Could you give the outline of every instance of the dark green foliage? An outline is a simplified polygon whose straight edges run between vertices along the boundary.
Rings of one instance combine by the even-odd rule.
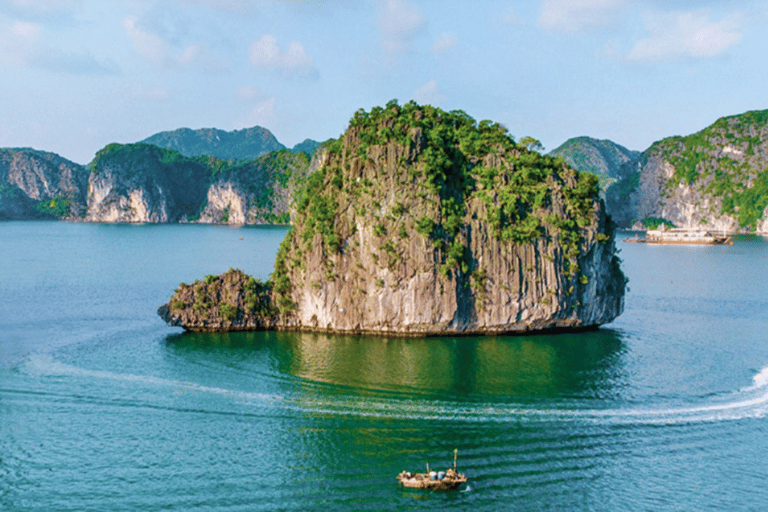
[[[672,228],[676,227],[673,223],[666,219],[662,218],[654,217],[650,216],[643,219],[642,223],[645,228],[651,230],[655,230],[663,225],[668,228]]]
[[[705,158],[708,151],[712,149],[709,141],[704,132],[700,132],[684,137],[674,137],[664,140],[660,147],[666,160],[670,162],[675,168],[675,173],[668,183],[668,187],[674,187],[682,181],[688,184],[694,183],[698,178],[700,173],[696,166]]]
[[[755,229],[759,220],[761,219],[768,203],[768,172],[764,171],[755,179],[751,188],[744,188],[734,195],[724,198],[724,210],[730,210],[735,211],[738,207],[738,217],[740,226]]]
[[[427,216],[424,216],[418,220],[415,226],[416,231],[422,235],[430,238],[435,227],[435,223],[433,219]]]
[[[544,151],[544,147],[541,142],[533,137],[529,136],[525,136],[519,140],[519,144],[525,148],[530,151],[542,152]]]
[[[22,190],[16,186],[5,183],[0,183],[0,200],[5,199],[17,199],[26,198],[26,196]]]
[[[285,315],[294,310],[296,306],[290,296],[292,285],[288,270],[288,265],[289,253],[293,244],[295,234],[295,230],[290,230],[282,242],[278,251],[273,274],[271,276],[271,286],[273,294],[273,302],[281,315]]]
[[[338,204],[332,195],[328,194],[324,182],[325,177],[329,174],[324,169],[310,175],[305,189],[301,197],[297,202],[297,207],[304,215],[303,230],[301,234],[305,247],[310,245],[316,233],[320,233],[327,247],[334,251],[338,250],[339,242],[338,235],[334,232],[333,222],[338,208]],[[333,178],[337,177],[334,172]]]
[[[69,216],[72,212],[72,207],[74,203],[74,198],[72,193],[63,193],[50,200],[43,200],[37,203],[36,208],[38,211],[46,215],[56,218],[63,218]]]
[[[230,304],[224,304],[220,306],[220,313],[223,320],[228,321],[232,320],[237,314],[237,308]]]
[[[641,174],[640,170],[629,174],[612,185],[606,193],[606,206],[608,211],[613,213],[612,214],[620,225],[629,225],[632,221],[625,212],[627,211],[627,207],[630,203],[630,195],[636,190],[639,185]]]

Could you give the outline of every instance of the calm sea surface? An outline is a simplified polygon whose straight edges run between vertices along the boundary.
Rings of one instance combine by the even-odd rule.
[[[0,511],[302,510],[635,510],[765,510],[768,498],[768,239],[739,236],[731,247],[680,247],[619,243],[630,284],[624,315],[596,332],[568,335],[471,338],[387,339],[282,333],[188,334],[166,326],[155,313],[179,284],[235,268],[267,279],[286,228],[76,224],[57,222],[0,222]],[[456,447],[470,485],[456,493],[399,489],[395,477],[402,469],[447,468]]]

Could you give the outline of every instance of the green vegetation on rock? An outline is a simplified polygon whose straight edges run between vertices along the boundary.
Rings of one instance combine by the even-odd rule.
[[[266,320],[244,322],[232,299],[212,300],[211,289],[217,281],[194,285],[196,296],[178,294],[158,312],[168,323],[194,330],[228,328],[230,322],[239,329],[246,323],[266,328],[401,335],[501,333],[594,326],[610,321],[622,312],[626,281],[614,248],[613,225],[600,200],[596,176],[569,168],[562,159],[543,156],[513,139],[502,125],[491,121],[476,121],[462,111],[447,111],[410,102],[401,106],[394,99],[384,107],[356,111],[342,137],[328,142],[316,151],[312,171],[296,201],[293,225],[280,246],[267,288],[271,302]]]
[[[162,308],[162,314],[184,319],[190,323],[186,326],[191,330],[210,331],[255,329],[264,327],[276,313],[272,305],[270,285],[245,274],[241,270],[230,268],[227,272],[218,276],[210,275],[191,284],[181,283],[167,305]]]
[[[75,201],[73,194],[64,192],[52,199],[39,201],[36,205],[36,209],[43,214],[56,218],[64,218],[73,214],[77,215],[79,213],[72,211]]]
[[[401,106],[394,100],[385,106],[356,111],[345,134],[328,145],[324,165],[308,179],[306,187],[297,202],[297,213],[293,227],[279,253],[273,277],[276,282],[275,293],[283,311],[290,306],[287,298],[293,286],[289,279],[303,273],[294,271],[319,242],[327,257],[342,253],[354,240],[355,230],[368,228],[375,237],[397,233],[403,241],[417,235],[427,238],[432,245],[441,274],[468,282],[476,267],[469,250],[466,235],[467,225],[475,220],[487,222],[495,239],[520,245],[542,237],[559,240],[568,261],[570,275],[576,275],[583,241],[583,230],[597,221],[595,206],[599,199],[598,179],[592,174],[579,172],[565,165],[563,160],[544,156],[517,143],[502,125],[486,120],[478,122],[462,111],[447,112],[431,106],[410,102]],[[393,269],[403,263],[404,249],[393,243],[382,243],[374,250],[373,258],[381,268]],[[355,224],[340,212],[351,208],[355,213]]]
[[[645,228],[649,230],[654,230],[658,229],[662,226],[666,226],[668,228],[674,228],[676,227],[673,223],[666,219],[662,218],[649,216],[643,219],[642,223]]]

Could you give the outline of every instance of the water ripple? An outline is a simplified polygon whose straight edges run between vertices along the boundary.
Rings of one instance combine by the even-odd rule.
[[[688,398],[687,403],[675,405],[658,404],[652,407],[621,407],[589,408],[593,401],[583,400],[567,401],[563,408],[538,408],[534,406],[500,402],[487,402],[483,403],[424,399],[415,400],[388,392],[383,397],[372,393],[363,397],[357,395],[326,395],[310,390],[289,395],[262,393],[208,386],[193,382],[165,379],[152,376],[118,373],[80,368],[57,361],[47,354],[37,354],[29,358],[23,370],[35,376],[68,376],[166,388],[178,393],[193,393],[218,395],[239,404],[257,408],[278,409],[318,415],[341,415],[397,419],[411,419],[476,423],[491,422],[523,423],[552,421],[589,423],[599,425],[672,425],[733,420],[764,417],[768,411],[768,366],[753,377],[753,384],[724,396],[702,398],[698,403]],[[149,407],[150,405],[123,401],[123,405]],[[114,396],[108,400],[114,404]],[[235,414],[245,413],[239,409]]]

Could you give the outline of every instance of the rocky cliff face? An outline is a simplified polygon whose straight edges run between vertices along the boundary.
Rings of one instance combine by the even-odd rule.
[[[255,224],[272,223],[289,224],[293,199],[306,180],[310,162],[308,156],[302,152],[293,154],[287,150],[280,150],[246,163],[236,165],[227,170],[216,173],[207,192],[206,202],[198,221],[202,223]]]
[[[329,146],[322,159],[320,170],[310,176],[305,193],[298,204],[294,225],[279,250],[271,285],[272,312],[278,316],[273,328],[332,332],[404,335],[502,333],[549,329],[593,327],[610,321],[622,312],[626,279],[620,270],[611,227],[599,199],[595,176],[576,172],[556,161],[517,146],[498,123],[477,123],[462,112],[447,112],[413,103],[401,107],[392,103],[384,109],[357,112],[344,136]],[[170,323],[188,328],[198,325],[185,317],[191,306],[176,295],[160,314]]]
[[[622,166],[638,158],[640,152],[630,150],[609,140],[600,140],[589,137],[577,137],[568,140],[560,146],[548,154],[553,157],[562,157],[568,165],[580,171],[591,172],[598,176],[601,189],[605,190],[613,183],[622,177]]]
[[[112,144],[98,152],[95,159],[88,165],[91,171],[88,189],[88,208],[85,220],[95,222],[178,222],[199,211],[205,197],[210,171],[205,162],[182,158],[175,152],[144,144]]]
[[[0,219],[56,218],[65,219],[79,218],[85,210],[88,172],[84,167],[52,153],[26,148],[22,149],[0,149]]]
[[[235,224],[289,223],[292,197],[305,182],[310,160],[305,153],[293,154],[286,150],[277,151],[250,161],[225,161],[209,156],[186,158],[175,151],[144,144],[113,144],[100,151],[89,166],[91,174],[89,179],[87,221],[98,222],[147,222],[151,223],[188,222]]]
[[[207,276],[205,280],[195,282],[190,285],[183,284],[176,290],[173,298],[169,303],[160,307],[157,313],[171,325],[183,325],[187,330],[203,332],[257,330],[275,328],[277,317],[272,307],[269,287],[239,270],[231,269],[226,273],[219,276]]]
[[[722,118],[706,129],[686,137],[671,137],[655,143],[635,162],[628,164],[624,171],[625,176],[607,191],[607,204],[612,216],[620,226],[642,229],[643,225],[663,219],[679,226],[700,226],[717,231],[738,232],[768,232],[768,130],[768,111],[758,111]]]

